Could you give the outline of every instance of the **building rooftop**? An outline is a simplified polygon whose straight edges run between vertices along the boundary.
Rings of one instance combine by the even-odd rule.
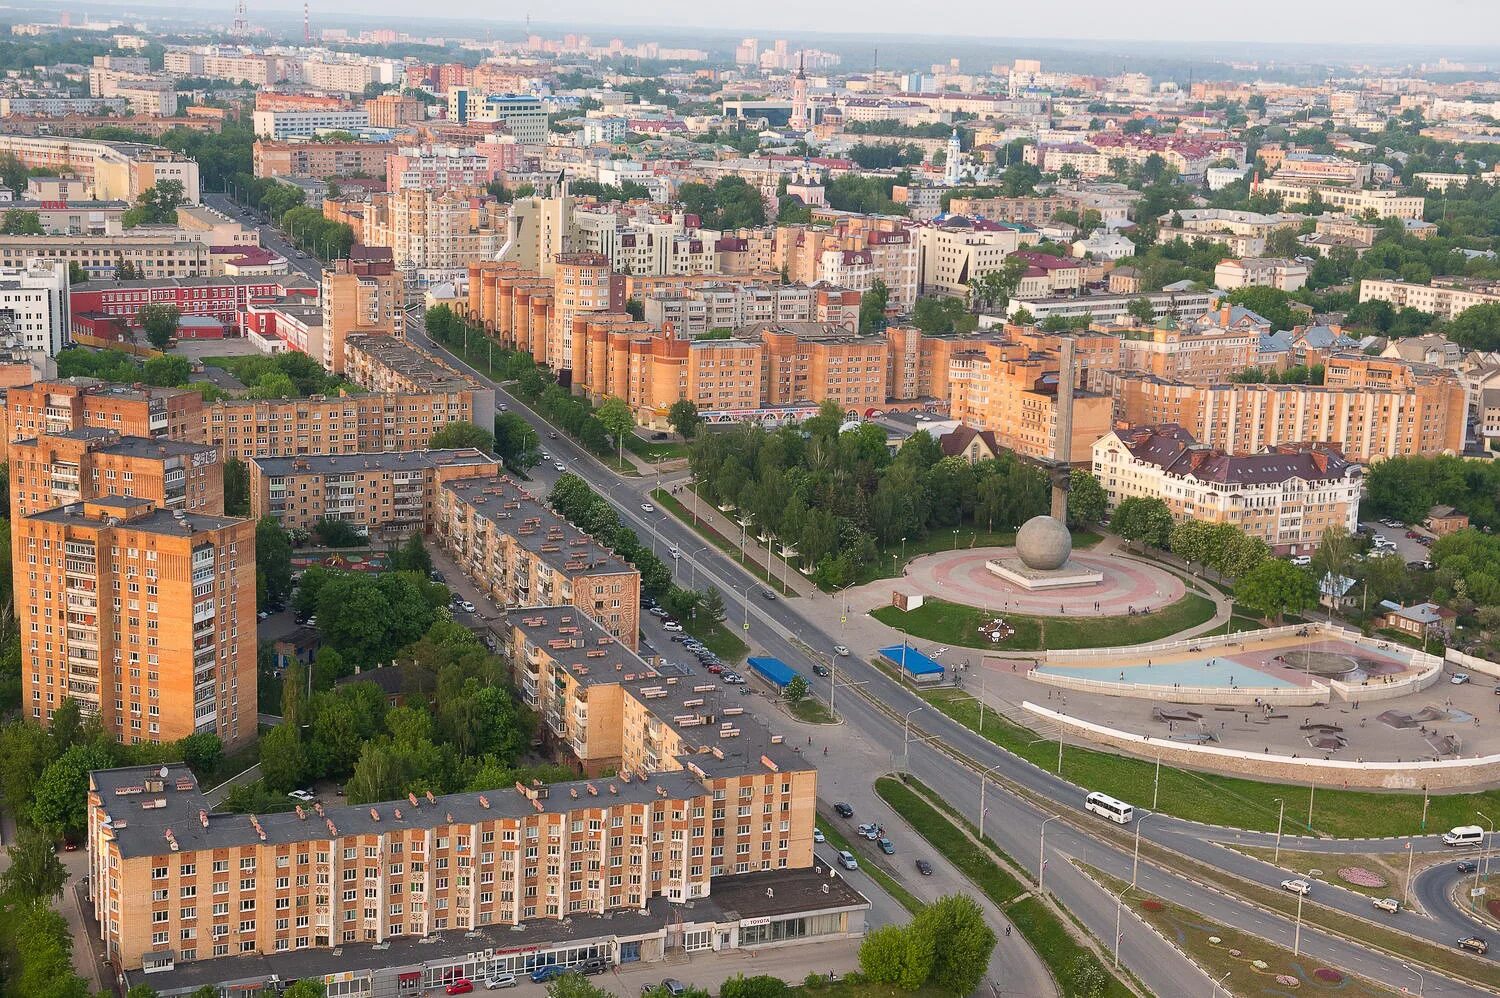
[[[110,525],[108,521],[116,521],[113,525],[165,536],[190,536],[196,532],[214,530],[242,522],[239,518],[188,513],[155,508],[152,499],[110,495],[65,505],[33,514],[28,518],[35,521],[58,523],[85,523],[96,526]]]
[[[73,292],[171,288],[193,288],[259,286],[274,283],[287,287],[305,288],[316,293],[319,285],[316,280],[305,278],[302,274],[291,273],[269,276],[250,276],[183,277],[136,280],[91,280],[72,285]],[[240,252],[257,247],[226,247],[227,251]],[[213,252],[219,252],[221,248],[214,248]]]
[[[424,469],[455,465],[496,464],[496,460],[475,448],[462,448],[400,452],[366,452],[350,454],[318,454],[278,457],[257,457],[250,460],[263,474],[274,477],[292,476],[298,474],[316,474],[353,473],[363,471],[392,471],[404,469]]]
[[[443,483],[442,488],[492,522],[498,532],[513,537],[520,546],[535,554],[556,570],[572,575],[586,569],[589,575],[633,574],[637,571],[612,550],[579,529],[528,492],[507,475],[493,477],[461,479]]]
[[[363,353],[383,366],[421,384],[430,391],[458,391],[479,388],[477,384],[445,366],[432,357],[394,336],[357,334],[346,337],[346,350]]]
[[[1359,466],[1347,461],[1337,449],[1326,446],[1282,446],[1256,454],[1234,455],[1198,444],[1187,430],[1175,424],[1165,424],[1118,431],[1118,435],[1135,459],[1158,467],[1168,474],[1231,485],[1269,485],[1295,478],[1307,481],[1330,481],[1360,476]]]

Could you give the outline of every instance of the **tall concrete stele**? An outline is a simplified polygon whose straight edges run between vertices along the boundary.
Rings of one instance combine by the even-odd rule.
[[[986,561],[987,569],[999,577],[1033,591],[1096,584],[1103,581],[1102,573],[1071,560],[1071,536],[1066,526],[1068,494],[1070,482],[1074,384],[1076,376],[1074,359],[1075,345],[1071,337],[1064,336],[1060,340],[1055,433],[1052,459],[1043,461],[1051,480],[1051,511],[1028,520],[1016,534],[1016,556]]]

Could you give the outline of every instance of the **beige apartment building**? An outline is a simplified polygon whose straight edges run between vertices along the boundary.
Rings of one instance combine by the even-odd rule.
[[[0,267],[24,267],[35,258],[55,259],[78,265],[92,279],[113,279],[121,264],[130,263],[145,279],[207,277],[211,272],[210,247],[204,242],[188,237],[179,228],[163,228],[156,231],[107,235],[0,235]]]
[[[149,499],[161,508],[216,515],[224,512],[223,471],[216,447],[171,439],[124,435],[113,429],[88,427],[16,441],[10,445],[9,462],[11,515],[22,516],[52,508],[111,495]]]
[[[201,731],[217,734],[227,746],[240,746],[257,732],[255,620],[256,604],[254,521],[163,509],[152,498],[109,495],[16,517],[12,547],[18,620],[22,635],[22,711],[45,726],[66,697],[77,701],[85,717],[98,717],[105,731],[121,743],[171,742]]]
[[[1183,330],[1174,325],[1132,331],[1119,339],[1119,369],[1126,371],[1146,373],[1165,379],[1208,383],[1222,381],[1257,364],[1260,337],[1257,332],[1232,329],[1197,333]]]
[[[1002,223],[980,221],[969,225],[925,225],[914,229],[917,244],[919,284],[922,294],[937,294],[966,298],[971,292],[970,282],[1002,268],[1005,258],[1027,245],[1034,245],[1039,239],[1039,233]]]
[[[84,377],[52,379],[4,389],[4,433],[0,443],[0,457],[8,455],[9,444],[23,439],[89,429],[109,430],[122,435],[198,443],[205,442],[203,399],[199,392],[183,389],[126,386]]]
[[[433,531],[447,551],[492,600],[507,608],[574,605],[632,650],[637,647],[640,599],[640,572],[567,521],[506,476],[493,478],[470,478],[444,481],[438,489],[433,514]]]
[[[1202,444],[1233,453],[1251,453],[1286,444],[1309,442],[1335,447],[1350,461],[1363,463],[1389,456],[1461,453],[1464,444],[1466,409],[1463,383],[1450,371],[1388,359],[1338,355],[1327,359],[1324,385],[1222,384],[1195,385],[1143,375],[1124,375],[1115,384],[1115,419],[1130,425],[1178,424]]]
[[[1284,204],[1301,204],[1311,202],[1315,193],[1321,202],[1333,210],[1358,215],[1372,209],[1379,218],[1422,219],[1425,209],[1425,199],[1420,195],[1405,195],[1387,189],[1358,189],[1282,180],[1274,176],[1259,183],[1261,193],[1280,195]]]
[[[355,245],[348,258],[334,261],[322,271],[323,345],[322,365],[331,373],[342,374],[345,369],[344,345],[349,336],[359,334],[399,336],[403,333],[405,294],[403,275],[395,269],[391,251],[387,248]]]
[[[252,519],[272,516],[288,529],[311,529],[319,519],[332,518],[352,523],[370,533],[430,530],[431,511],[435,508],[437,490],[443,481],[464,477],[493,477],[502,471],[499,461],[473,448],[461,450],[430,450],[344,454],[314,454],[292,457],[260,457],[249,460],[249,489]]]
[[[1060,459],[1056,446],[1059,361],[1057,355],[1035,352],[1006,343],[980,340],[951,353],[949,376],[950,417],[973,428],[992,431],[998,443],[1022,456],[1051,461]],[[1074,463],[1088,462],[1091,445],[1110,428],[1111,405],[1108,396],[1074,390],[1070,459]]]
[[[1320,446],[1282,446],[1252,454],[1232,454],[1198,444],[1184,428],[1170,425],[1111,430],[1092,446],[1093,473],[1105,490],[1112,508],[1128,497],[1164,500],[1176,520],[1232,525],[1266,542],[1276,554],[1311,552],[1316,548],[1325,530],[1332,525],[1356,532],[1363,479],[1362,468],[1345,460],[1336,449]]]
[[[471,392],[434,390],[419,394],[392,392],[274,400],[224,399],[207,406],[202,419],[203,435],[226,459],[355,453],[378,451],[412,451],[425,449],[433,434],[453,421],[480,423],[488,415],[475,410],[475,397]]]
[[[1500,283],[1451,279],[1436,284],[1418,284],[1397,280],[1362,279],[1360,283],[1360,301],[1386,301],[1397,309],[1409,307],[1433,314],[1441,319],[1450,320],[1466,309],[1476,305],[1500,302]]]
[[[357,176],[377,177],[384,174],[387,156],[397,148],[391,143],[373,142],[293,142],[258,139],[253,146],[253,172],[257,178],[271,178],[284,176],[309,177],[320,179]]]
[[[405,340],[389,336],[360,334],[348,337],[345,349],[347,377],[370,392],[419,396],[444,395],[457,402],[461,418],[486,428],[493,420],[489,414],[495,411],[495,392],[460,374],[436,356]]]

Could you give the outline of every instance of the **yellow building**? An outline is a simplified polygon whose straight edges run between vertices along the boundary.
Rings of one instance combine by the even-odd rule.
[[[322,272],[323,344],[322,364],[330,373],[343,374],[345,365],[344,347],[347,337],[357,334],[399,336],[403,333],[405,295],[403,275],[395,269],[390,248],[355,245],[351,250],[349,258],[334,261]]]

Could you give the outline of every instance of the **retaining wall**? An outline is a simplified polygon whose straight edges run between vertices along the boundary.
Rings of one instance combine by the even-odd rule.
[[[1205,745],[1188,744],[1122,731],[1069,716],[1028,701],[1022,703],[1023,709],[1089,743],[1111,747],[1144,758],[1159,758],[1174,765],[1209,769],[1258,779],[1325,786],[1413,791],[1425,786],[1433,790],[1466,790],[1500,783],[1500,755],[1421,762],[1366,762],[1298,758]]]
[[[1491,677],[1500,678],[1500,664],[1461,652],[1455,649],[1449,648],[1446,652],[1444,660],[1464,671],[1476,672]]]
[[[1051,686],[1104,695],[1158,701],[1208,703],[1229,706],[1252,706],[1258,701],[1287,706],[1324,704],[1330,701],[1330,687],[1323,682],[1316,681],[1309,687],[1230,688],[1226,686],[1200,687],[1147,684],[1091,679],[1031,670],[1027,675],[1030,680]]]

